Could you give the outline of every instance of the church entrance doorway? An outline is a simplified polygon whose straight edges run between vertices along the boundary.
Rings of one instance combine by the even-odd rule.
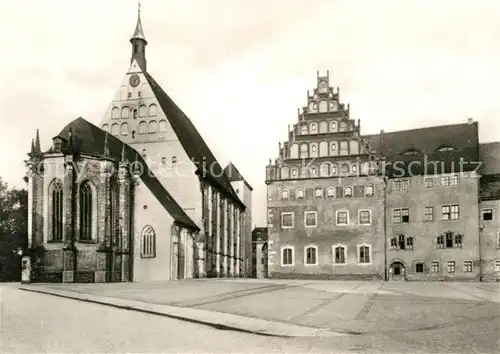
[[[391,275],[390,279],[396,281],[405,280],[406,278],[406,269],[403,263],[397,261],[392,263],[389,270],[390,270],[390,275]]]

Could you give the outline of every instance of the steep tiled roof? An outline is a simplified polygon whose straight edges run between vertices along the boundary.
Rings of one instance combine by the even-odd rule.
[[[495,175],[490,175],[482,176],[480,180],[480,200],[500,200],[500,174]]]
[[[493,142],[491,143],[486,143],[480,144],[479,148],[480,154],[480,159],[483,163],[482,167],[481,172],[484,175],[496,174],[500,174],[500,142]]]
[[[239,171],[234,165],[231,161],[224,169],[224,172],[227,178],[230,182],[239,181],[243,181],[247,186],[250,190],[254,190],[244,178]]]
[[[144,71],[144,74],[153,92],[175,133],[184,149],[197,168],[197,173],[200,173],[203,177],[211,180],[221,188],[233,201],[237,203],[244,209],[245,206],[236,194],[223,170],[206,143],[191,121],[187,116],[164,91],[156,81],[152,78],[150,74]]]
[[[113,136],[107,133],[91,123],[80,117],[74,120],[70,123],[57,135],[66,139],[71,129],[74,150],[80,153],[96,157],[104,157],[104,151],[109,158],[120,161],[123,147],[125,147],[125,159],[130,162],[137,161],[143,166],[143,172],[140,177],[142,181],[149,189],[166,210],[174,219],[176,223],[195,231],[200,230],[196,225],[177,203],[154,175],[137,151]],[[107,149],[105,149],[105,140],[107,140]]]
[[[390,177],[401,177],[410,174],[422,174],[445,173],[475,170],[478,165],[479,157],[478,126],[476,122],[470,123],[429,127],[424,128],[391,132],[365,136],[374,148],[387,158],[388,166],[385,171]],[[453,147],[454,151],[437,151],[443,147]],[[409,155],[404,153],[413,150],[414,154]],[[460,168],[460,160],[465,161]]]

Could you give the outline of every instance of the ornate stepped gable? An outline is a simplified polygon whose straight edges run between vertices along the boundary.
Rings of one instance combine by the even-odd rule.
[[[312,93],[307,92],[307,105],[298,110],[298,118],[297,123],[293,125],[292,129],[288,128],[288,141],[279,144],[279,157],[275,161],[274,166],[269,160],[266,181],[302,178],[329,177],[338,177],[354,175],[371,175],[376,174],[382,157],[373,146],[373,139],[361,135],[360,119],[355,120],[350,117],[350,106],[340,102],[339,88],[335,89],[329,85],[329,71],[326,76],[317,76],[317,86]]]

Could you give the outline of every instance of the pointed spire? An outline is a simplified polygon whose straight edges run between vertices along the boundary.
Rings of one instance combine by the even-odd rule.
[[[125,144],[122,144],[121,159],[121,163],[126,163],[126,155]]]
[[[131,40],[135,39],[139,39],[143,40],[147,43],[142,25],[141,18],[141,7],[140,0],[138,2],[138,16],[135,30],[133,35],[131,38]]]
[[[35,154],[35,150],[34,139],[32,139],[31,146],[31,154]]]
[[[104,144],[104,149],[103,153],[105,157],[109,157],[110,155],[110,153],[108,143],[108,133],[106,132]]]
[[[40,153],[41,152],[40,141],[39,135],[39,131],[37,128],[36,135],[36,136],[34,144],[34,149],[36,153]]]
[[[72,149],[74,145],[73,136],[72,127],[69,128],[68,137],[68,149]]]

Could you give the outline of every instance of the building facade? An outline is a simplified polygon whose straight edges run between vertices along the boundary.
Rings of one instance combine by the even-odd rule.
[[[246,181],[240,191],[236,191],[243,178],[240,174],[231,177],[232,165],[223,169],[191,121],[152,77],[147,70],[146,51],[147,44],[139,13],[135,31],[131,39],[132,51],[129,67],[98,128],[81,117],[69,123],[54,140],[51,149],[42,151],[37,132],[27,164],[29,171],[29,230],[30,248],[37,271],[37,279],[43,281],[89,282],[163,280],[198,277],[244,276],[251,256],[251,188]]]
[[[288,140],[279,146],[279,156],[265,168],[268,197],[269,260],[269,277],[315,278],[376,278],[398,280],[495,280],[500,278],[498,204],[500,197],[499,178],[500,174],[499,143],[479,144],[478,123],[469,119],[467,123],[418,129],[367,135],[361,134],[361,123],[350,118],[349,107],[339,101],[339,89],[335,90],[330,86],[328,71],[326,76],[317,75],[317,87],[307,94],[307,105],[298,113],[298,120],[288,132]]]

